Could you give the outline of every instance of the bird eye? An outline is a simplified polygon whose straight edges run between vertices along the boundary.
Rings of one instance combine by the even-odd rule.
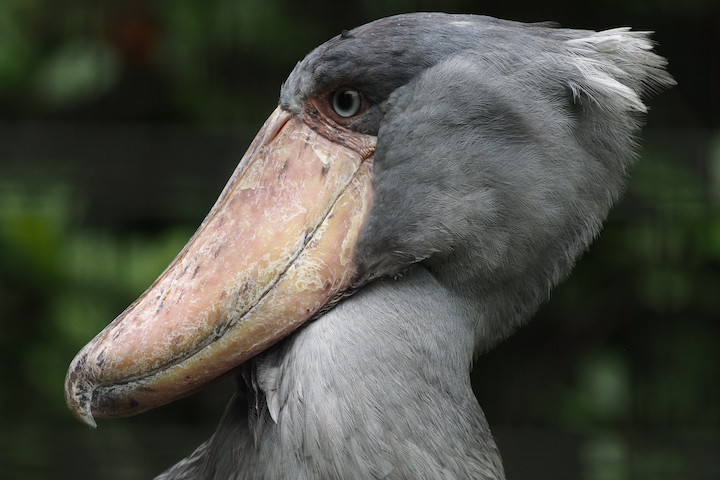
[[[348,118],[357,114],[360,110],[362,103],[362,99],[360,93],[356,90],[350,87],[345,86],[335,90],[332,94],[332,107],[335,113],[341,117]]]

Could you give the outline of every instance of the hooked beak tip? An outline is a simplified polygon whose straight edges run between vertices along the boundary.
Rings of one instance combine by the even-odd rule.
[[[85,362],[85,356],[79,356],[73,363],[66,378],[66,384],[65,393],[67,406],[73,415],[84,424],[91,428],[96,428],[97,424],[92,414],[92,399],[95,388],[85,380],[86,377],[77,373],[82,369]]]

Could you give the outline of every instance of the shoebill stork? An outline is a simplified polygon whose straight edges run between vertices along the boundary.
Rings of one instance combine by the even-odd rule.
[[[189,394],[224,374],[235,374],[238,386],[214,436],[158,479],[504,479],[500,456],[469,382],[473,359],[525,323],[598,232],[611,204],[617,199],[633,159],[645,93],[673,84],[662,58],[652,52],[648,34],[623,28],[599,32],[508,22],[478,15],[402,14],[344,32],[314,50],[294,68],[281,89],[279,104],[257,135],[208,216],[180,254],[148,290],[80,352],[70,366],[66,382],[67,404],[78,419],[93,427],[95,418],[133,415]]]

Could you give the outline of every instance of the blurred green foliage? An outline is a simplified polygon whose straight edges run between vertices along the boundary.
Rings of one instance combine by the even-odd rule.
[[[68,360],[130,302],[149,286],[185,243],[192,232],[180,229],[170,230],[155,238],[137,236],[122,238],[105,233],[84,229],[79,226],[79,205],[68,185],[52,185],[42,189],[41,193],[33,192],[21,185],[0,183],[0,368],[3,387],[14,384],[14,388],[0,388],[0,411],[33,414],[37,411],[50,416],[65,415],[63,384]],[[45,408],[37,408],[36,402]]]
[[[633,172],[627,198],[613,214],[596,243],[531,324],[477,363],[473,385],[492,425],[560,430],[574,437],[579,477],[589,480],[720,478],[716,447],[720,444],[720,125],[718,25],[720,10],[715,0],[649,2],[644,0],[585,3],[580,12],[572,2],[387,0],[346,2],[342,7],[328,0],[157,0],[148,2],[113,0],[1,0],[0,5],[0,127],[9,124],[107,124],[109,131],[129,122],[147,125],[149,143],[163,132],[156,125],[194,124],[199,129],[257,129],[274,105],[280,85],[296,61],[327,38],[366,21],[402,11],[435,10],[483,13],[526,21],[557,20],[568,26],[600,28],[629,24],[655,29],[680,85],[654,102],[643,157]],[[87,165],[40,149],[16,150],[11,138],[0,138],[0,478],[142,478],[182,457],[212,429],[227,398],[187,400],[133,420],[109,422],[96,432],[82,431],[65,410],[62,388],[66,367],[76,352],[150,284],[186,242],[194,227],[151,218],[140,210],[121,218],[96,216],[98,199],[87,195],[77,175],[48,173],[43,160],[66,164],[73,173]],[[192,215],[201,210],[188,186],[198,179],[178,179],[173,198],[185,198]],[[508,478],[539,478],[536,470],[511,461]],[[92,129],[77,149],[103,160],[93,149]],[[173,158],[163,158],[160,171],[174,171]],[[109,186],[117,179],[101,177],[92,180]],[[184,421],[193,429],[177,427]]]

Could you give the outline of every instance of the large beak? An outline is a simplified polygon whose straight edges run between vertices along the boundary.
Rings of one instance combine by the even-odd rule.
[[[78,420],[95,427],[94,417],[130,416],[192,393],[284,337],[333,303],[355,278],[354,249],[372,199],[370,176],[375,137],[358,135],[350,143],[325,127],[319,129],[316,117],[294,115],[277,108],[259,132],[210,213],[190,241],[154,284],[137,300],[79,352],[68,369],[65,391],[67,404]]]

